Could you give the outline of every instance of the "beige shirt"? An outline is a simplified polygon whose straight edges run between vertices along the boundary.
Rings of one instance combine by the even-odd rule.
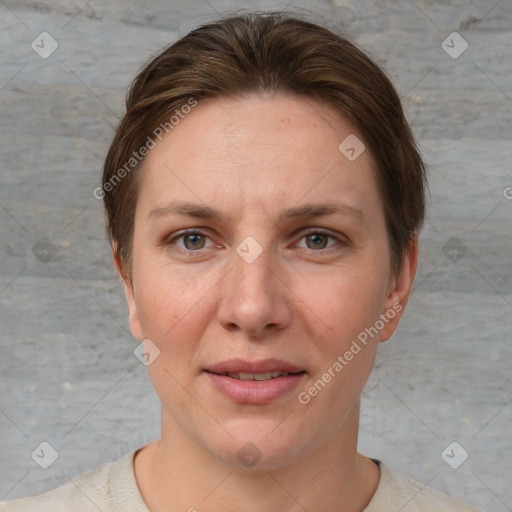
[[[150,512],[142,499],[136,483],[133,466],[135,450],[114,462],[105,464],[79,476],[55,489],[35,497],[24,498],[5,503],[0,503],[0,512]],[[387,468],[382,462],[375,460],[380,469],[380,480],[374,496],[363,512],[457,512],[478,512],[476,508],[469,507],[432,488],[428,488],[406,476]]]

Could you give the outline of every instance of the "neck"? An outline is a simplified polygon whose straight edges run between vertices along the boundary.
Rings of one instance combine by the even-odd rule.
[[[362,512],[375,492],[379,479],[379,468],[369,459],[357,453],[357,435],[359,423],[359,401],[349,412],[337,434],[326,443],[321,444],[306,455],[295,460],[293,465],[272,469],[261,470],[235,469],[222,462],[185,434],[173,419],[163,414],[162,419],[162,438],[148,445],[138,452],[135,461],[135,475],[143,498],[151,512],[193,510],[215,512],[225,511],[265,512],[313,510],[317,511]]]

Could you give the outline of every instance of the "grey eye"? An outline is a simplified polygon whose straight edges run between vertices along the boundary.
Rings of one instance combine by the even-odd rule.
[[[305,236],[306,241],[311,240],[311,246],[307,241],[306,244],[310,249],[321,249],[325,248],[330,237],[324,234],[320,233],[313,233]]]
[[[203,248],[205,244],[205,236],[201,234],[197,233],[182,235],[185,247],[190,250],[199,249]]]

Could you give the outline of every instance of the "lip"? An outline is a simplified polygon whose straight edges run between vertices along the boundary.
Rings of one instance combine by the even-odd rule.
[[[205,372],[214,388],[229,399],[239,404],[247,404],[258,405],[270,403],[294,390],[307,375],[306,371],[302,368],[287,362],[276,359],[268,359],[260,361],[249,361],[238,359],[233,359],[209,366]],[[223,375],[217,373],[263,373],[272,371],[281,371],[291,373],[291,375],[278,377],[263,381],[243,381]]]
[[[259,361],[249,361],[241,359],[232,359],[214,364],[207,367],[206,371],[213,373],[262,373],[275,371],[279,371],[291,373],[298,373],[306,370],[303,368],[285,361],[277,359],[267,359]]]

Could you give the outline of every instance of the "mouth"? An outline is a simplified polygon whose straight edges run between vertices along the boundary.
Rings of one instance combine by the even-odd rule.
[[[241,359],[231,359],[208,366],[205,371],[221,376],[243,381],[252,381],[250,380],[262,381],[299,374],[305,372],[304,368],[286,361],[278,359],[268,359],[257,361],[253,361]]]
[[[266,381],[274,379],[281,377],[287,377],[291,375],[296,375],[300,374],[305,373],[304,371],[295,373],[283,371],[272,371],[270,372],[255,373],[237,372],[207,372],[217,375],[231,378],[236,380],[245,381]]]
[[[214,388],[223,395],[232,401],[241,404],[251,404],[256,405],[270,403],[288,394],[296,388],[307,374],[306,370],[296,365],[278,359],[269,359],[257,362],[237,359],[222,362],[209,367],[204,370]]]

